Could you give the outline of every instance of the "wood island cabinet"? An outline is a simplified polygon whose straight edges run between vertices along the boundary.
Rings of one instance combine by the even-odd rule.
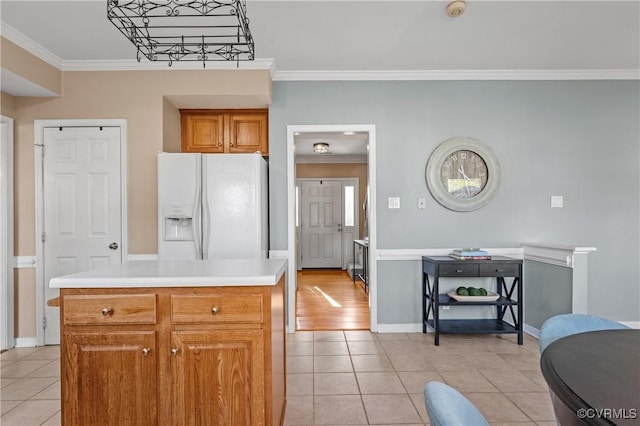
[[[181,109],[182,152],[211,153],[254,153],[259,150],[263,156],[268,156],[268,110],[264,109],[246,110],[213,110]]]
[[[283,424],[285,402],[285,365],[283,277],[276,286],[199,287],[84,289],[62,288],[60,300],[62,336],[61,345],[61,381],[63,425],[174,425],[227,425],[266,426]]]

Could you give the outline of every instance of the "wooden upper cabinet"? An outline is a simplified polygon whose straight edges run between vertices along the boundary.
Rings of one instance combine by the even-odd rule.
[[[182,138],[182,152],[217,153],[253,153],[259,150],[263,156],[268,156],[268,110],[198,110],[182,109],[181,114]]]

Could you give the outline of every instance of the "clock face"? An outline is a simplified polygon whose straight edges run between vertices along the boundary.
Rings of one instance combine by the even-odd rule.
[[[450,210],[463,212],[475,210],[487,204],[496,192],[500,183],[500,167],[496,156],[488,146],[475,139],[467,137],[458,137],[449,139],[441,143],[431,154],[428,160],[425,175],[427,185],[429,190],[437,202]]]
[[[488,170],[487,165],[483,158],[476,152],[469,150],[457,150],[448,155],[441,164],[440,169],[440,179],[444,188],[451,197],[456,199],[463,200],[472,198],[480,194],[486,186],[488,179]]]

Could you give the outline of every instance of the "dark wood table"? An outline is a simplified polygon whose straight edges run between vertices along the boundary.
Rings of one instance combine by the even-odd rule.
[[[581,333],[562,338],[549,345],[541,355],[541,370],[550,389],[551,397],[557,419],[561,425],[640,425],[640,330],[610,330]]]

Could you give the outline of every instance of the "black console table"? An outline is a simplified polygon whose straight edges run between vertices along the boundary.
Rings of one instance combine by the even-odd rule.
[[[427,332],[427,326],[433,327],[435,334],[434,344],[439,346],[439,338],[441,333],[488,333],[497,334],[510,333],[518,335],[518,344],[523,345],[523,312],[522,307],[523,291],[522,260],[500,256],[493,256],[491,260],[458,260],[447,256],[435,257],[422,256],[423,279],[422,294],[423,333]],[[458,301],[445,294],[439,294],[439,278],[468,278],[470,277],[495,277],[498,297],[496,301]],[[482,319],[440,320],[439,315],[439,309],[443,306],[486,306],[484,305],[496,306],[496,319]],[[506,322],[504,317],[508,310],[511,315],[514,324]],[[510,285],[507,284],[506,277],[512,277]],[[465,285],[458,280],[455,287]],[[429,280],[433,276],[433,283]]]
[[[356,279],[357,277],[363,282],[365,293],[368,293],[368,273],[367,269],[368,259],[368,240],[353,240],[353,280],[355,285]],[[363,258],[362,263],[362,269],[361,274],[355,274],[356,266],[356,246],[361,247],[362,251]]]

